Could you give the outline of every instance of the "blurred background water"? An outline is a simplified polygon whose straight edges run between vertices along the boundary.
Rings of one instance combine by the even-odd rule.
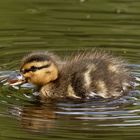
[[[140,77],[140,5],[140,0],[58,0],[5,0],[0,2],[0,80],[8,76],[19,68],[19,64],[22,57],[27,53],[34,50],[48,50],[54,52],[62,57],[69,55],[74,51],[84,49],[100,48],[100,49],[112,51],[115,55],[120,56],[126,60],[134,76]],[[73,139],[87,140],[94,139],[98,140],[105,139],[109,140],[128,139],[136,139],[140,138],[140,87],[138,87],[128,95],[119,99],[111,101],[109,100],[95,101],[91,101],[84,103],[65,101],[50,103],[44,105],[36,103],[34,98],[31,95],[32,90],[23,88],[19,90],[11,87],[5,86],[1,82],[0,91],[0,140],[43,140],[50,139],[54,140]]]

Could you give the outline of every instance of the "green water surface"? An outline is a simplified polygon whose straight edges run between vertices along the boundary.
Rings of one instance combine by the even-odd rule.
[[[19,68],[21,58],[30,51],[37,50],[52,51],[63,57],[65,57],[74,51],[84,49],[88,49],[89,51],[94,48],[108,50],[125,59],[132,69],[133,75],[140,77],[140,0],[1,0],[0,3],[0,75],[7,75]],[[138,89],[134,97],[121,100],[117,102],[102,103],[83,103],[63,102],[52,104],[42,105],[34,103],[32,99],[28,98],[20,91],[1,85],[0,92],[0,140],[125,140],[140,139],[140,94]]]

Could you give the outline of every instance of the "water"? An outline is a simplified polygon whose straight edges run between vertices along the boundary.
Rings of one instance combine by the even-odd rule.
[[[7,77],[18,69],[21,58],[28,52],[35,50],[48,50],[53,51],[62,57],[69,55],[74,51],[78,49],[87,49],[98,48],[111,51],[116,55],[125,59],[132,70],[132,74],[135,76],[140,77],[140,40],[140,16],[140,1],[136,0],[58,0],[10,0],[0,1],[0,80]],[[61,101],[52,103],[42,104],[38,103],[32,95],[33,90],[29,88],[24,88],[18,89],[6,86],[1,83],[0,88],[0,140],[44,140],[48,139],[57,140],[62,139],[84,140],[97,139],[95,140],[108,139],[114,140],[123,139],[140,139],[140,87],[138,87],[133,91],[131,91],[128,95],[115,100],[107,100],[82,102],[68,101]]]

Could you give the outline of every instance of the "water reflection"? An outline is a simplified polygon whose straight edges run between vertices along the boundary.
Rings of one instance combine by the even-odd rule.
[[[140,109],[135,109],[140,102],[139,100],[140,98],[140,91],[133,91],[134,94],[132,95],[125,96],[115,100],[102,100],[98,101],[78,102],[67,101],[44,104],[41,104],[29,105],[21,107],[17,106],[13,106],[9,108],[9,113],[13,116],[14,116],[20,121],[21,127],[25,130],[32,132],[46,133],[57,129],[62,130],[65,128],[67,130],[75,129],[82,130],[88,130],[92,131],[96,128],[100,129],[103,127],[121,126],[125,127],[130,126],[140,126],[140,119],[139,112],[140,114]]]
[[[21,111],[20,118],[21,123],[21,127],[28,130],[28,131],[39,132],[47,132],[47,130],[55,127],[55,121],[56,115],[55,115],[53,107],[48,108],[50,107],[40,106],[31,106],[33,107],[27,106],[29,107],[23,107]]]

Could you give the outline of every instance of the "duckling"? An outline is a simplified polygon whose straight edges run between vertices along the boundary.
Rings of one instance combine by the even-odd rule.
[[[55,99],[64,98],[85,99],[89,99],[93,98],[97,96],[104,98],[116,98],[123,95],[129,90],[131,78],[130,73],[126,66],[125,62],[119,58],[115,57],[108,53],[99,51],[93,51],[89,52],[85,51],[80,53],[73,55],[62,61],[58,56],[48,52],[35,52],[31,53],[23,58],[21,63],[20,70],[27,82],[37,85],[40,89],[40,97],[43,99]]]

